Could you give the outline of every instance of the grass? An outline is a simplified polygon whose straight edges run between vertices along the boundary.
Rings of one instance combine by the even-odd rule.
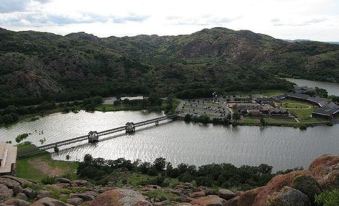
[[[315,109],[316,108],[314,105],[307,103],[299,101],[293,100],[284,100],[281,106],[286,109],[297,117],[300,122],[304,122],[304,121],[313,119],[312,117],[312,113]]]
[[[286,126],[297,127],[298,125],[298,124],[295,119],[287,118],[283,118],[271,117],[269,118],[265,118],[265,122],[266,121],[268,125],[282,126]]]
[[[75,180],[76,176],[77,163],[73,162],[54,160],[52,159],[50,154],[44,151],[43,153],[29,157],[25,158],[18,159],[16,166],[16,175],[19,177],[39,182],[43,179],[49,176],[53,176],[53,171],[58,171],[58,176],[67,176],[67,177]],[[36,146],[29,144],[25,143],[18,145],[18,154],[23,153],[26,151],[32,151]],[[51,171],[51,173],[48,172]]]
[[[239,119],[239,124],[248,125],[259,125],[260,123],[260,119],[255,117],[246,117],[242,118],[240,121]]]
[[[152,190],[145,193],[145,195],[151,199],[154,199],[156,201],[163,201],[167,200],[169,201],[173,201],[177,200],[178,196],[171,192],[161,189],[154,189],[156,190]]]

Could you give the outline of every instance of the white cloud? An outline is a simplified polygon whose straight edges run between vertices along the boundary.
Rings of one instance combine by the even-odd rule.
[[[249,0],[211,0],[207,1],[199,0],[75,0],[0,0],[0,5],[5,1],[10,8],[5,12],[0,9],[0,27],[16,30],[25,30],[30,29],[65,34],[79,31],[83,31],[100,36],[109,36],[114,35],[119,36],[143,34],[149,34],[170,35],[190,33],[206,28],[218,26],[227,27],[233,29],[244,29],[266,34],[285,39],[310,39],[328,41],[339,41],[339,3],[335,0],[261,0],[257,1]],[[8,4],[10,2],[20,2],[27,2],[22,6],[18,7],[16,3]]]

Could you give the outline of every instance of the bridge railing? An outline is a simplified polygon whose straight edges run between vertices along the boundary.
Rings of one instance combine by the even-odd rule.
[[[36,152],[45,150],[52,149],[56,147],[62,146],[78,142],[83,141],[88,139],[88,135],[82,135],[84,136],[80,136],[73,138],[69,139],[60,141],[58,142],[48,144],[37,147],[35,148],[38,149],[33,152],[37,153]],[[133,125],[136,127],[143,126],[148,124],[155,123],[168,119],[174,118],[178,115],[174,114],[173,115],[169,115],[156,118],[144,121],[138,122]],[[102,136],[110,134],[117,132],[124,131],[126,128],[126,126],[121,126],[116,128],[115,128],[98,132],[96,133],[100,136]],[[32,152],[27,152],[30,153]]]

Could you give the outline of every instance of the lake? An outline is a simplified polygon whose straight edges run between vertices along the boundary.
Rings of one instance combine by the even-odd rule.
[[[231,163],[237,166],[246,165],[257,165],[264,163],[271,165],[277,170],[299,167],[307,167],[312,160],[322,154],[328,153],[339,154],[339,125],[308,128],[305,132],[295,128],[277,127],[269,127],[265,128],[245,126],[231,127],[195,124],[177,121],[155,126],[149,126],[149,128],[142,128],[132,135],[121,133],[107,138],[103,141],[93,145],[82,142],[79,147],[62,150],[58,156],[54,154],[52,158],[65,160],[67,153],[72,160],[82,160],[83,156],[88,153],[94,156],[109,159],[116,159],[122,157],[133,160],[153,161],[156,157],[163,157],[174,164],[185,163],[199,165],[213,163]],[[14,140],[17,135],[23,133],[33,133],[26,139],[38,145],[41,138],[46,138],[45,144],[86,134],[93,129],[99,131],[124,125],[128,121],[139,121],[164,115],[160,113],[153,113],[133,111],[105,112],[99,112],[89,113],[81,110],[78,114],[72,113],[65,114],[57,113],[46,116],[32,122],[20,122],[8,128],[0,128],[0,141]]]
[[[299,86],[305,86],[313,88],[317,87],[322,88],[327,90],[329,95],[332,95],[339,96],[339,83],[322,82],[318,81],[313,81],[301,79],[294,79],[289,78],[285,79],[296,84]]]

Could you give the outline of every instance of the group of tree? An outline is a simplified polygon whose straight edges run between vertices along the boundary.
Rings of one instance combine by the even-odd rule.
[[[205,124],[209,123],[225,125],[229,125],[231,124],[236,126],[241,117],[239,113],[238,112],[234,112],[233,114],[229,113],[225,116],[223,117],[219,117],[211,118],[205,114],[197,116],[198,115],[186,114],[184,117],[184,121],[187,122],[201,123]]]
[[[116,160],[106,160],[102,158],[94,158],[88,154],[84,156],[84,161],[79,163],[77,174],[81,177],[90,179],[96,181],[100,181],[114,172],[118,170],[126,170],[146,174],[151,176],[160,177],[157,181],[166,179],[167,178],[176,178],[182,182],[194,182],[198,185],[207,186],[233,187],[250,188],[265,185],[273,176],[272,167],[265,164],[262,164],[258,166],[245,166],[237,167],[231,164],[210,164],[197,167],[193,165],[184,164],[180,164],[175,167],[169,162],[168,162],[163,158],[156,158],[153,163],[148,162],[132,161],[121,158]],[[157,183],[161,185],[161,181]]]
[[[5,124],[5,125],[17,122],[20,118],[22,116],[32,114],[38,114],[36,115],[44,114],[44,112],[50,111],[58,108],[62,108],[62,111],[67,112],[75,108],[78,110],[83,109],[87,111],[92,111],[96,108],[95,107],[101,104],[103,100],[101,99],[103,98],[96,96],[98,97],[87,98],[83,100],[68,102],[59,103],[53,102],[48,102],[46,101],[42,103],[37,105],[25,106],[17,106],[11,105],[7,107],[4,109],[0,110],[0,124]]]

